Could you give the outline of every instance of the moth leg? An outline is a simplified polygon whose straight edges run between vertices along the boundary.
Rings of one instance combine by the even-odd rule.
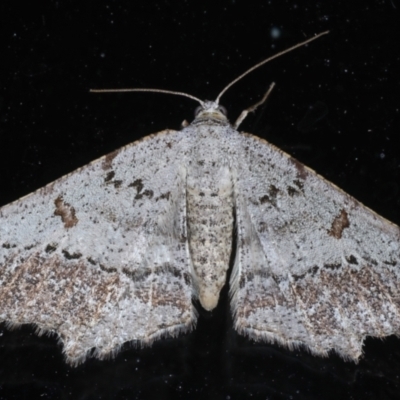
[[[238,129],[239,126],[247,116],[249,112],[254,112],[257,108],[265,102],[275,85],[274,81],[270,86],[266,93],[264,95],[262,99],[255,104],[242,111],[240,115],[235,122],[233,126],[234,129]]]

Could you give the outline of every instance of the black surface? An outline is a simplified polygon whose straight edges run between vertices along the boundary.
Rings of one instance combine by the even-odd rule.
[[[148,134],[168,128],[178,129],[183,119],[191,120],[197,104],[185,98],[145,93],[101,95],[88,94],[89,88],[149,87],[185,91],[203,99],[213,99],[225,85],[256,62],[328,28],[331,33],[306,47],[284,56],[250,75],[231,89],[221,100],[232,119],[262,96],[272,80],[277,86],[267,104],[244,122],[240,129],[263,137],[285,150],[394,223],[400,224],[399,70],[400,3],[396,0],[360,2],[340,1],[192,1],[55,1],[23,3],[7,0],[0,4],[1,53],[0,142],[0,205],[6,204],[119,147]],[[173,340],[164,340],[145,350],[126,347],[115,359],[107,361],[90,360],[78,368],[70,368],[64,363],[61,348],[54,337],[37,337],[31,327],[11,331],[0,325],[0,399],[187,399],[400,399],[400,340],[392,337],[385,340],[367,339],[365,354],[358,365],[342,361],[336,354],[326,359],[316,358],[303,351],[291,352],[276,346],[255,344],[233,332],[226,289],[221,303],[213,314],[202,312],[195,332]],[[274,28],[280,32],[279,38],[273,38]]]

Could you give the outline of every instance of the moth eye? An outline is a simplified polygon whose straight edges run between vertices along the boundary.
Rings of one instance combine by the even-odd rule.
[[[195,109],[194,116],[197,117],[199,113],[203,110],[203,107],[201,106],[199,106]]]
[[[227,116],[227,109],[223,106],[219,105],[218,108],[219,111],[225,116]]]

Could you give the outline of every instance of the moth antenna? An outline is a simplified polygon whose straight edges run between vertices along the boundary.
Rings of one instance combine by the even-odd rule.
[[[196,101],[200,103],[200,105],[204,107],[204,102],[196,97],[186,93],[182,92],[173,91],[160,89],[144,88],[136,88],[128,89],[130,88],[126,89],[90,89],[89,92],[94,93],[111,93],[132,92],[149,92],[162,93],[176,95],[186,97]]]
[[[215,101],[218,105],[220,99],[225,92],[232,86],[244,77],[256,69],[260,67],[270,61],[292,51],[309,43],[319,38],[320,37],[329,33],[329,31],[325,31],[311,38],[310,38],[303,42],[297,44],[272,56],[264,60],[247,70],[238,77],[231,82],[222,90],[218,96]]]
[[[231,82],[222,90],[214,102],[219,105],[219,101],[223,94],[232,86],[248,74],[270,61],[283,55],[295,49],[303,46],[315,40],[324,35],[329,33],[329,31],[325,31],[303,42],[299,43],[268,58],[255,65],[243,73],[238,77]],[[186,97],[198,102],[203,108],[205,105],[204,101],[192,95],[182,92],[159,89],[145,88],[125,88],[123,89],[90,89],[90,93],[110,93],[133,92],[149,92],[169,94]]]

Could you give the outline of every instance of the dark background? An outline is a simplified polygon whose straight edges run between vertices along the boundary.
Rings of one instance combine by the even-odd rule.
[[[331,30],[330,34],[259,69],[232,88],[221,100],[233,121],[244,108],[256,102],[273,80],[277,84],[267,104],[245,120],[240,129],[265,138],[291,154],[388,219],[400,225],[400,153],[399,140],[400,4],[399,0],[352,2],[348,0],[325,1],[143,1],[53,1],[24,3],[6,0],[0,4],[1,53],[0,136],[0,205],[4,205],[117,148],[148,134],[168,128],[178,129],[184,119],[191,120],[197,104],[186,98],[144,93],[96,95],[87,93],[90,88],[153,87],[187,92],[202,99],[214,99],[223,87],[249,67],[267,57],[324,30]],[[163,340],[144,350],[126,346],[115,359],[104,361],[90,360],[76,369],[66,366],[56,337],[38,337],[31,326],[12,331],[0,324],[0,399],[146,399],[151,397],[159,399],[400,399],[400,340],[392,336],[384,340],[366,339],[365,354],[358,365],[343,361],[334,354],[327,359],[314,357],[301,350],[292,352],[273,345],[254,343],[236,334],[232,328],[226,289],[220,304],[214,313],[201,312],[196,330],[177,339]]]

